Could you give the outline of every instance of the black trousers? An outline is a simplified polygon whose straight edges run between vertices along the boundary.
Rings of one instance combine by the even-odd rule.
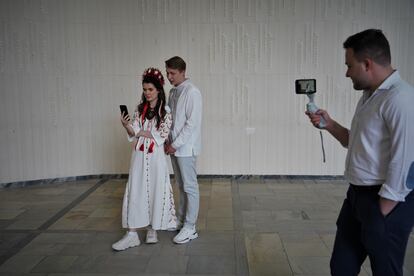
[[[357,276],[365,259],[368,256],[370,260],[373,276],[384,276],[403,275],[403,265],[408,239],[413,227],[414,221],[414,190],[406,197],[405,202],[399,202],[395,208],[388,215],[384,217],[381,212],[379,206],[379,197],[378,193],[381,186],[374,186],[366,187],[356,186],[351,184],[349,188],[337,221],[337,231],[332,255],[330,264],[331,270],[331,274],[335,276]]]

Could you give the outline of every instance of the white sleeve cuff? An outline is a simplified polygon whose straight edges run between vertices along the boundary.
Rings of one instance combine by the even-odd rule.
[[[405,201],[405,197],[406,195],[399,193],[398,193],[387,185],[385,184],[383,184],[379,192],[379,195],[384,198],[391,200],[400,202],[404,202]]]

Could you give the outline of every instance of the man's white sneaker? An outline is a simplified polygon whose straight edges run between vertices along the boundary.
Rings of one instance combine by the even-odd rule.
[[[196,231],[195,227],[183,227],[178,234],[174,237],[173,241],[178,244],[183,244],[188,242],[198,237],[198,233]]]
[[[149,244],[153,244],[158,242],[157,235],[157,234],[156,230],[152,229],[148,229],[147,231],[146,238],[146,243]]]
[[[139,246],[140,244],[139,236],[138,236],[137,232],[127,232],[122,239],[112,245],[112,248],[117,251],[121,251],[132,247]]]
[[[179,221],[177,221],[177,223],[176,227],[168,228],[167,231],[177,231],[181,230],[183,226],[183,222]]]

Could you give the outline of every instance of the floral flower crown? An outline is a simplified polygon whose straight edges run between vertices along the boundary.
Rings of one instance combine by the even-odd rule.
[[[150,77],[156,79],[160,82],[161,86],[164,86],[164,78],[160,70],[156,68],[150,67],[145,70],[142,76],[142,80],[143,79],[146,77]]]

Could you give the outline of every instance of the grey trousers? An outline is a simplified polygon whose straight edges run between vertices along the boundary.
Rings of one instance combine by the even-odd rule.
[[[184,227],[195,227],[197,221],[199,209],[199,203],[200,199],[198,181],[197,183],[196,160],[196,156],[186,157],[176,157],[171,154],[171,159],[172,165],[174,172],[175,181],[178,186],[180,194],[178,207],[177,214],[178,220],[184,223]]]

